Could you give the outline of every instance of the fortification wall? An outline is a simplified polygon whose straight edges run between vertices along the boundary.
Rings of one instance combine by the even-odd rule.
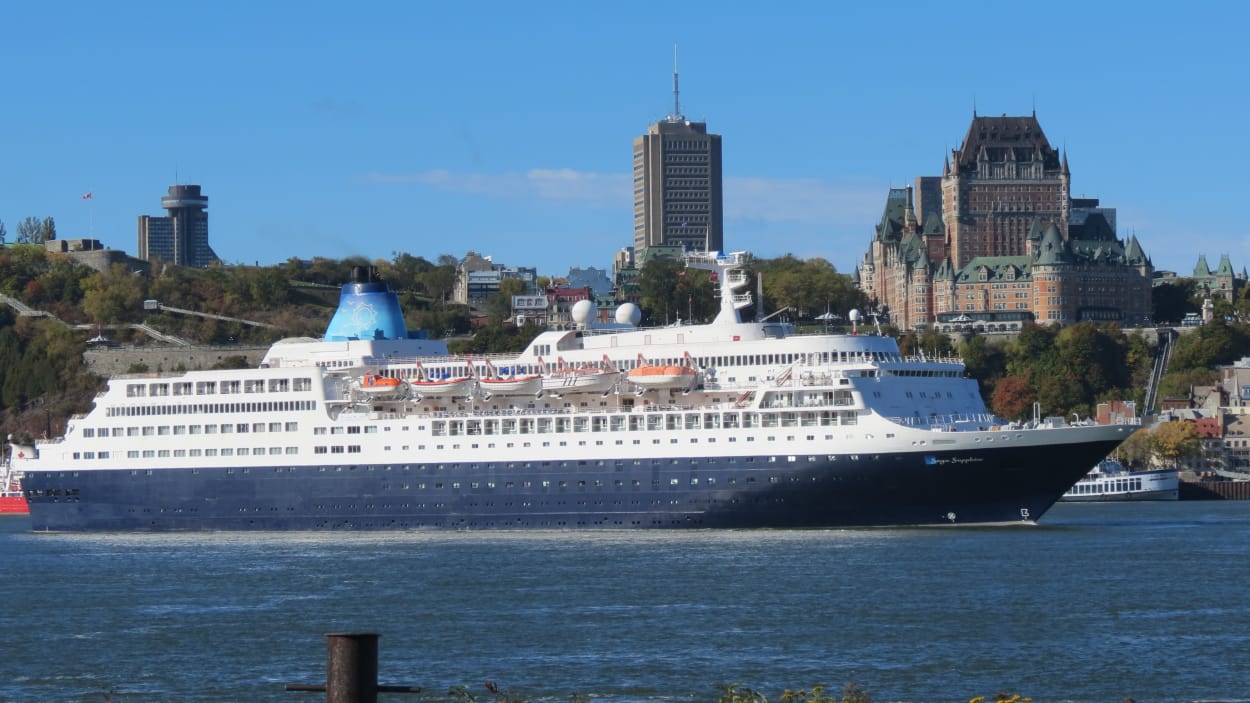
[[[181,347],[171,346],[121,346],[88,349],[83,355],[84,363],[92,372],[105,378],[127,372],[139,365],[145,366],[148,372],[169,372],[179,370],[198,370],[209,369],[231,357],[243,356],[251,367],[258,366],[269,346],[214,345]]]

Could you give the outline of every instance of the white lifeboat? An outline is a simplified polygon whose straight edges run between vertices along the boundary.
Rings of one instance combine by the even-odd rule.
[[[485,365],[487,370],[486,375],[477,378],[478,387],[488,398],[494,396],[541,396],[543,391],[543,377],[536,374],[519,374],[510,369],[497,370],[490,362],[486,360]]]
[[[608,393],[613,389],[620,376],[620,372],[611,367],[605,355],[603,363],[580,366],[568,366],[562,358],[558,359],[556,367],[542,378],[543,389],[558,395],[574,393]]]
[[[475,379],[469,376],[442,376],[429,372],[418,363],[418,372],[417,376],[408,380],[408,385],[421,396],[445,396],[468,395],[472,389]]]

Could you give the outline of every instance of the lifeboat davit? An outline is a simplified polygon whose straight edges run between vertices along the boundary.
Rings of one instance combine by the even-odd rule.
[[[692,366],[687,364],[654,364],[647,362],[640,354],[639,359],[640,365],[628,372],[627,377],[629,381],[644,389],[673,389],[688,390],[695,384],[698,374],[697,370]]]

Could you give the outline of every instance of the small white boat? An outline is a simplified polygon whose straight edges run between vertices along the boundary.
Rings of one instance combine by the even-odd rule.
[[[687,390],[694,386],[699,372],[689,362],[688,356],[684,364],[652,364],[639,355],[639,366],[631,370],[627,375],[629,381],[644,389],[674,389]]]
[[[485,363],[486,372],[477,379],[478,387],[486,398],[497,396],[530,396],[541,397],[543,390],[543,377],[537,374],[525,374],[517,373],[513,368],[497,369],[488,359]]]
[[[469,376],[450,375],[442,376],[430,372],[418,363],[418,375],[406,382],[420,397],[469,395],[476,380]]]
[[[602,365],[572,366],[566,365],[563,359],[559,359],[555,368],[543,376],[542,387],[544,391],[560,395],[578,393],[597,393],[606,394],[614,388],[620,376],[620,372],[608,364],[606,360]]]
[[[1149,501],[1166,501],[1177,500],[1179,496],[1179,476],[1176,470],[1132,472],[1113,459],[1105,459],[1059,498],[1063,502]]]

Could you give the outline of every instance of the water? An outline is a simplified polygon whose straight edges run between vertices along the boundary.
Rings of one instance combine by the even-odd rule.
[[[803,531],[508,533],[64,535],[30,534],[26,518],[0,519],[0,701],[22,702],[128,701],[317,703],[324,694],[286,692],[283,684],[324,682],[325,632],[378,631],[381,682],[423,686],[426,695],[382,695],[383,701],[448,701],[447,689],[464,684],[481,701],[491,700],[481,684],[489,679],[530,701],[563,700],[580,693],[598,702],[716,701],[719,684],[742,683],[777,701],[781,690],[823,684],[834,690],[853,680],[879,701],[950,702],[1009,690],[1044,702],[1250,700],[1250,502],[1180,502],[1144,504],[1060,504],[1037,527]]]

